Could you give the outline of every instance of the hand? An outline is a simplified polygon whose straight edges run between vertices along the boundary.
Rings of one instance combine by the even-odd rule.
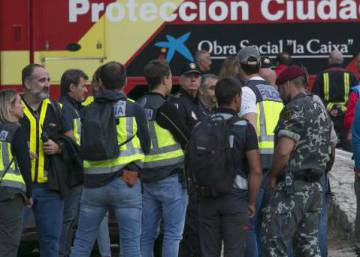
[[[29,151],[30,159],[31,160],[37,159],[38,157],[36,153]]]
[[[32,209],[33,203],[33,199],[31,198],[26,198],[25,202],[25,206],[30,209],[31,207]]]
[[[61,150],[60,149],[59,145],[52,140],[50,138],[49,140],[43,143],[43,147],[44,151],[47,155],[53,155],[59,153],[60,153]]]
[[[275,187],[277,183],[277,177],[274,176],[270,173],[268,177],[268,185],[270,190],[273,190]]]
[[[347,135],[347,140],[351,142],[352,140],[352,134],[351,127]]]
[[[137,171],[123,170],[122,177],[123,181],[125,181],[129,187],[133,187],[136,183],[138,177],[138,173]]]
[[[357,177],[360,177],[360,172],[356,172]]]
[[[254,217],[256,213],[256,209],[255,204],[248,204],[249,217],[252,218]]]

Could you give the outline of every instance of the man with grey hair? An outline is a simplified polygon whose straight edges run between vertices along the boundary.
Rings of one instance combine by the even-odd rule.
[[[313,87],[312,92],[317,95],[322,99],[329,114],[334,124],[334,126],[340,140],[339,145],[346,150],[351,150],[350,144],[346,138],[347,136],[347,130],[344,126],[344,115],[349,98],[349,93],[352,87],[357,86],[357,78],[343,67],[344,58],[342,52],[335,50],[330,53],[328,61],[329,66],[317,76]]]
[[[216,106],[215,88],[218,81],[218,76],[217,76],[213,74],[206,74],[202,76],[200,87],[198,93],[200,108],[201,112],[205,115],[211,114]]]
[[[205,50],[200,50],[195,53],[195,59],[196,63],[198,66],[202,74],[209,72],[210,71],[212,62],[209,52]]]

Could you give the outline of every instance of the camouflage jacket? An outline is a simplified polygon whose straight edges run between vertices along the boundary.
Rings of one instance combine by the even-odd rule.
[[[301,93],[288,103],[281,112],[278,124],[275,130],[275,145],[281,137],[288,137],[295,141],[295,147],[291,155],[286,169],[290,171],[294,174],[310,169],[320,171],[324,171],[329,160],[331,151],[330,142],[331,121],[323,107],[317,102],[313,100],[311,96]]]

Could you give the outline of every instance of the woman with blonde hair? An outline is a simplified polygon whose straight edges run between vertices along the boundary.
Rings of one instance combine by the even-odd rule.
[[[23,117],[23,107],[20,96],[13,90],[2,90],[0,93],[0,256],[12,257],[16,257],[21,238],[23,218],[24,205],[29,208],[32,206],[31,189],[30,156],[29,149],[27,143],[27,139],[23,130],[19,123],[19,119]]]
[[[221,68],[219,73],[219,77],[220,79],[229,77],[233,77],[234,78],[238,76],[239,72],[240,65],[238,60],[237,56],[228,56],[224,61]]]

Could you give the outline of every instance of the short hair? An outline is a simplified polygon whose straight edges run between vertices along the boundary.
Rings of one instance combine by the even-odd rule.
[[[197,62],[201,59],[202,55],[207,54],[209,54],[209,52],[205,50],[200,50],[196,52],[195,55],[196,62]]]
[[[67,94],[70,90],[70,86],[71,84],[78,85],[80,81],[81,78],[88,80],[88,76],[81,70],[77,69],[69,69],[64,72],[61,78],[60,85],[61,91],[61,95],[63,95]]]
[[[220,107],[226,105],[230,104],[234,97],[241,94],[242,93],[241,86],[240,82],[237,79],[233,78],[223,78],[217,82],[215,90],[215,93],[217,101]]]
[[[252,65],[244,64],[240,63],[240,66],[242,70],[243,70],[246,75],[251,75],[259,73],[260,67],[260,63],[255,64],[257,65]]]
[[[168,64],[159,60],[152,60],[145,66],[144,71],[144,75],[150,90],[153,90],[157,88],[161,83],[164,78],[169,76],[172,73]]]
[[[306,88],[307,86],[307,80],[306,76],[300,76],[290,81],[296,86],[294,87],[301,88]]]
[[[0,121],[1,123],[5,123],[10,122],[10,114],[9,112],[11,105],[15,103],[17,94],[15,90],[11,90],[7,89],[8,90],[1,90],[0,93]]]
[[[217,75],[213,74],[209,74],[211,73],[202,75],[201,79],[200,88],[204,89],[205,88],[209,85],[207,85],[209,79],[219,80],[218,79],[220,78]]]
[[[32,75],[34,70],[37,68],[46,68],[42,65],[38,64],[33,63],[35,64],[30,64],[24,67],[22,71],[22,83],[23,87],[25,85],[25,81],[29,79]]]
[[[103,65],[100,71],[100,76],[99,76],[103,86],[105,88],[110,90],[121,89],[124,87],[126,79],[126,69],[124,65],[118,62],[113,61]]]

